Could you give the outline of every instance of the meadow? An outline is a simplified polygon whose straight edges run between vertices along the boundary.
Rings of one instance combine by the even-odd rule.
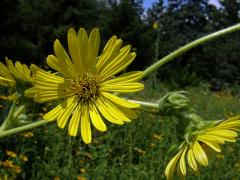
[[[147,112],[141,111],[138,119],[121,126],[107,123],[108,131],[103,133],[94,130],[93,135],[93,141],[90,145],[86,145],[79,135],[75,138],[68,136],[66,128],[63,130],[58,128],[55,123],[31,131],[5,138],[0,140],[0,179],[36,179],[52,180],[69,179],[86,180],[90,179],[103,180],[109,179],[134,180],[150,179],[148,180],[165,179],[164,172],[166,166],[170,159],[175,155],[182,140],[182,137],[176,135],[178,131],[182,131],[181,120],[173,116],[161,116]],[[188,87],[184,89],[191,93],[188,96],[197,114],[207,120],[225,119],[240,114],[240,107],[239,92],[238,88],[224,90],[217,92],[209,91],[209,84],[201,84],[195,87]],[[196,175],[189,171],[186,179],[199,179],[203,180],[208,179],[230,179],[235,180],[239,179],[240,169],[240,164],[239,160],[240,154],[240,137],[236,143],[226,143],[222,149],[222,153],[214,153],[208,156],[210,160],[209,166],[200,169],[200,176]],[[170,90],[172,86],[159,82],[152,87],[152,82],[147,81],[145,90],[133,96],[139,100],[142,98],[154,102]],[[8,107],[6,103],[2,109],[2,113],[1,117],[5,117],[3,109]],[[41,106],[43,112],[51,107]]]

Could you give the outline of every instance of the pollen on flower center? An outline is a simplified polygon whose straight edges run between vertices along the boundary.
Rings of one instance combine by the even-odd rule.
[[[70,89],[71,95],[76,95],[80,102],[87,102],[95,99],[98,95],[99,84],[98,77],[95,75],[88,73],[83,73],[85,74],[80,74],[77,78],[77,79],[72,82]]]

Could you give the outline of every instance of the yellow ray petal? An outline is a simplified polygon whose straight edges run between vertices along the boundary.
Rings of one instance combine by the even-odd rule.
[[[120,106],[115,104],[121,112],[123,112],[125,116],[132,120],[137,119],[138,115],[137,115],[136,111],[133,110],[129,108],[124,108],[126,107]]]
[[[90,110],[90,117],[93,124],[95,128],[99,130],[100,131],[105,131],[107,130],[106,126],[101,117],[99,113],[98,112],[97,107],[96,109],[95,105],[93,105]]]
[[[208,141],[204,139],[200,138],[202,137],[200,136],[196,139],[204,143],[217,152],[221,152],[221,148],[220,147],[217,143],[212,141]]]
[[[24,95],[27,97],[34,98],[37,94],[38,91],[39,93],[39,89],[37,87],[33,87],[31,88],[30,88],[24,91]]]
[[[89,72],[90,70],[90,68],[89,67],[93,65],[91,64],[89,64],[89,42],[87,33],[84,28],[80,28],[78,32],[78,36],[77,37],[79,45],[80,59],[80,63],[83,71],[85,72]]]
[[[199,141],[195,141],[193,145],[193,153],[195,158],[199,163],[200,164],[204,166],[207,166],[208,164],[208,159],[206,154],[201,146],[198,142]]]
[[[88,108],[84,108],[82,109],[81,124],[81,134],[83,141],[87,144],[91,143],[92,136],[91,131],[91,127],[90,123],[89,112]]]
[[[23,79],[24,78],[18,71],[15,67],[12,61],[6,58],[6,62],[9,70],[11,73],[11,75],[12,73],[14,77],[19,79]]]
[[[122,44],[122,40],[121,39],[117,39],[117,37],[116,36],[112,36],[109,40],[105,46],[105,47],[97,62],[96,67],[97,68],[97,72],[102,72],[103,68],[113,60],[111,59],[114,59],[118,54]]]
[[[48,72],[44,71],[37,71],[36,73],[36,77],[34,82],[40,81],[54,83],[58,84],[62,84],[66,81],[65,80],[63,77],[57,76]]]
[[[113,123],[116,124],[122,125],[123,123],[124,122],[117,117],[112,114],[114,113],[110,111],[109,106],[109,105],[104,104],[101,100],[97,100],[99,101],[96,101],[96,105],[101,114],[105,117],[104,118]]]
[[[62,46],[59,40],[57,40],[59,39],[55,40],[54,45],[54,52],[58,60],[59,64],[62,68],[61,69],[65,68],[65,71],[68,73],[66,74],[71,74],[72,71],[74,71],[74,68],[71,60],[65,50]]]
[[[125,112],[123,112],[115,105],[105,98],[101,98],[101,101],[104,102],[102,103],[106,105],[109,110],[109,111],[114,118],[116,119],[120,119],[125,122],[130,122],[131,120],[123,113]]]
[[[9,69],[6,67],[8,66],[6,66],[1,62],[0,61],[0,66],[1,72],[0,70],[0,75],[5,76],[3,77],[11,76]]]
[[[145,86],[141,83],[134,82],[130,83],[125,83],[113,85],[106,84],[100,87],[100,90],[103,91],[114,92],[125,93],[136,92],[141,91],[144,87]]]
[[[93,66],[91,68],[90,66],[92,72],[95,71],[96,67],[95,66],[98,53],[99,49],[100,41],[100,37],[99,30],[98,28],[94,28],[91,32],[89,38],[89,45],[90,49],[88,50],[90,50],[89,55],[89,64]]]
[[[186,170],[185,155],[187,150],[187,146],[185,147],[180,159],[179,165],[181,173],[183,176],[186,176]]]
[[[67,103],[65,109],[64,107],[64,111],[63,111],[59,114],[57,119],[58,127],[63,128],[64,128],[69,118],[72,114],[72,113],[76,107],[78,103],[78,101],[71,97],[72,98],[68,98],[69,100],[65,103]]]
[[[210,135],[214,135],[228,138],[229,137],[230,138],[237,137],[238,134],[234,131],[230,130],[226,130],[220,129],[222,130],[210,130],[206,133]]]
[[[62,104],[63,104],[67,101],[66,100],[60,104],[44,115],[43,118],[44,120],[51,121],[56,120],[60,112],[61,113],[63,111],[64,111]]]
[[[129,54],[130,52],[130,46],[127,46],[127,48],[123,47],[122,49],[124,49],[122,52],[120,49],[120,52],[116,58],[115,58],[106,66],[100,71],[97,72],[100,74],[100,79],[103,81],[109,78],[125,69],[134,59],[136,57],[136,53],[133,53]]]
[[[80,52],[80,48],[79,43],[77,38],[78,38],[77,34],[73,28],[70,28],[68,32],[68,45],[70,54],[73,61],[74,67],[75,67],[75,71],[78,73],[80,73],[84,72],[83,66],[81,64],[80,59],[81,61]]]
[[[78,103],[77,107],[76,107],[74,112],[70,121],[68,130],[69,134],[69,135],[74,136],[76,136],[78,131],[79,125],[81,118],[81,105],[79,104]]]
[[[64,91],[39,91],[39,88],[38,91],[34,97],[34,100],[38,102],[46,102],[59,99],[66,97],[66,92]]]
[[[182,154],[184,149],[181,149],[170,161],[167,166],[165,170],[165,174],[167,178],[167,180],[172,180],[173,178],[175,168],[178,161]]]
[[[53,69],[61,73],[66,77],[68,78],[72,78],[74,77],[74,73],[71,71],[69,71],[69,68],[65,68],[65,65],[61,63],[57,57],[53,55],[48,55],[47,59],[46,59],[48,66],[49,66]]]
[[[187,158],[189,166],[195,171],[199,170],[198,169],[196,161],[193,153],[192,148],[189,148],[187,155]]]
[[[131,102],[119,97],[114,95],[107,92],[101,92],[101,96],[102,95],[109,100],[114,103],[121,106],[129,108],[136,108],[140,107],[140,105],[136,103]]]
[[[125,83],[137,81],[142,78],[143,73],[140,71],[135,71],[131,72],[125,73],[113,79],[108,80],[102,83],[103,84],[110,84]]]

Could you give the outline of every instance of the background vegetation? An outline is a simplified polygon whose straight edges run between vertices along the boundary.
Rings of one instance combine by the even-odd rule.
[[[53,42],[58,37],[66,48],[66,32],[69,27],[77,28],[84,27],[90,31],[93,27],[100,27],[102,38],[102,46],[114,33],[122,38],[125,43],[130,43],[138,55],[136,62],[129,68],[143,69],[159,58],[187,43],[209,33],[240,22],[240,4],[239,0],[220,0],[221,7],[217,8],[206,0],[157,0],[150,9],[144,11],[143,4],[143,0],[38,0],[2,0],[0,3],[0,10],[1,14],[0,19],[0,31],[1,35],[0,40],[0,58],[3,62],[5,55],[14,60],[21,60],[28,64],[32,62],[40,65],[44,63],[47,55],[53,53]],[[169,64],[159,71],[159,78],[167,81],[177,74],[183,69],[185,74],[195,74],[199,77],[208,81],[213,86],[212,89],[217,90],[230,84],[236,83],[240,83],[240,65],[239,61],[240,53],[239,49],[240,45],[240,33],[235,33],[202,46],[198,47],[187,53],[176,61]],[[178,83],[183,86],[188,85],[188,81],[178,79]],[[158,23],[158,30],[152,28],[155,21]]]
[[[228,0],[220,1],[221,7],[217,8],[213,5],[208,4],[208,0],[157,0],[150,9],[144,10],[142,0],[4,0],[0,0],[0,33],[0,60],[4,61],[5,55],[14,60],[20,60],[28,64],[34,63],[44,67],[46,55],[53,53],[53,43],[56,38],[60,39],[67,49],[66,34],[68,27],[84,27],[90,31],[93,27],[99,27],[101,32],[101,48],[111,35],[115,34],[123,39],[126,44],[131,44],[137,55],[135,62],[130,66],[129,70],[145,68],[160,58],[183,45],[204,35],[240,22],[240,2],[236,0]],[[80,180],[91,179],[119,179],[123,180],[164,179],[164,168],[171,157],[175,154],[182,137],[176,137],[176,133],[181,127],[181,121],[173,117],[161,117],[144,112],[143,111],[140,118],[123,126],[109,124],[107,133],[94,132],[94,142],[90,145],[85,145],[80,137],[74,138],[67,136],[67,130],[60,130],[55,124],[0,140],[0,179],[4,179],[7,175],[8,179],[76,179]],[[195,48],[174,61],[162,67],[155,75],[156,79],[146,80],[146,89],[132,98],[140,99],[145,98],[150,101],[155,101],[169,91],[184,89],[191,92],[190,98],[199,115],[209,120],[227,118],[240,113],[239,87],[240,79],[240,33],[238,32]],[[228,143],[223,149],[223,153],[211,157],[210,164],[207,168],[201,169],[201,176],[197,178],[190,173],[189,179],[239,179],[240,169],[240,141],[234,144]],[[9,103],[1,100],[0,112],[2,121],[6,116]],[[50,107],[43,104],[30,110],[31,114],[47,111]],[[159,25],[157,29],[152,27],[155,22]],[[8,90],[1,88],[1,95]]]

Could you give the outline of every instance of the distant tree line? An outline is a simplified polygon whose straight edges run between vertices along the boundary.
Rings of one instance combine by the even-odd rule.
[[[126,44],[131,44],[133,48],[137,53],[137,60],[129,67],[132,69],[142,69],[148,66],[160,58],[183,45],[202,36],[215,31],[240,22],[240,0],[220,0],[221,7],[217,8],[213,5],[209,4],[207,0],[170,0],[166,3],[160,0],[153,4],[151,8],[144,12],[143,0],[37,0],[1,0],[0,3],[0,30],[1,34],[0,39],[0,57],[2,62],[6,56],[14,60],[20,60],[28,64],[32,62],[44,66],[46,55],[53,53],[53,43],[56,38],[60,39],[66,49],[67,48],[66,35],[67,30],[70,26],[75,28],[84,27],[89,31],[94,27],[99,27],[101,32],[101,48],[110,36],[115,34],[123,39]],[[158,71],[158,78],[167,81],[173,78],[177,78],[182,86],[192,82],[192,73],[211,83],[216,89],[226,84],[240,83],[240,31],[225,37],[195,48],[181,57],[165,66]]]

